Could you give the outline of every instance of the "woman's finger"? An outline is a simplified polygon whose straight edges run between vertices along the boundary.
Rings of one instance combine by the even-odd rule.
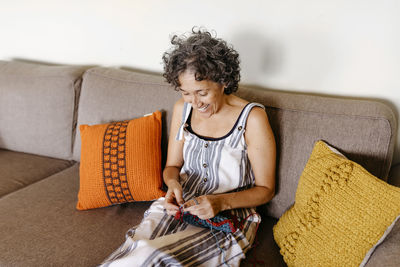
[[[178,206],[175,205],[171,203],[167,203],[167,201],[164,206],[164,207],[169,215],[175,215],[178,210],[179,210]]]
[[[200,218],[201,219],[209,219],[213,217],[213,216],[209,211],[204,209],[205,208],[199,208],[195,206],[192,206],[187,209],[184,210],[190,212],[190,214],[194,215]]]
[[[204,210],[208,208],[198,199],[191,199],[184,204],[184,211],[192,214],[197,216],[201,215],[207,211]]]
[[[167,200],[164,205],[165,208],[171,210],[178,210],[179,208],[178,206],[171,202],[167,202]]]
[[[182,190],[180,189],[175,189],[174,192],[175,197],[176,201],[179,205],[183,205],[184,203],[184,201],[182,195]]]
[[[201,219],[209,219],[215,216],[217,212],[215,211],[211,202],[211,199],[207,196],[201,196],[196,198],[195,198],[188,201],[184,204],[184,211],[190,212],[192,215],[196,215],[197,216]]]
[[[188,209],[187,208],[195,206],[200,204],[199,200],[195,199],[192,199],[184,203],[184,209]]]

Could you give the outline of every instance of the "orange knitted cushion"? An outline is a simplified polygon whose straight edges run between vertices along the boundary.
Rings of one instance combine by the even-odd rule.
[[[90,126],[86,125],[80,125],[81,141],[82,139],[80,170],[80,188],[78,197],[77,210],[84,210],[128,202],[153,200],[166,194],[160,189],[162,185],[161,170],[161,112],[157,111],[151,115],[131,120]]]

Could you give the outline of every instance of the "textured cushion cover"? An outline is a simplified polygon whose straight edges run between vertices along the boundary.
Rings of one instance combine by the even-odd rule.
[[[74,107],[79,95],[81,76],[85,68],[80,66],[52,66],[19,62],[10,62],[0,61],[0,147],[5,149],[64,159],[72,159],[72,143],[75,115]]]
[[[91,126],[85,125],[80,126],[82,145],[80,172],[80,187],[77,208],[82,210],[107,206],[126,202],[155,200],[165,194],[162,190],[161,165],[161,112],[157,111],[150,115],[128,121],[118,122]]]
[[[17,152],[0,149],[0,197],[34,183],[50,176],[58,172],[71,166],[74,163],[71,161],[63,160],[30,154],[19,152]]]
[[[285,261],[290,266],[357,266],[361,264],[371,248],[381,239],[388,227],[392,225],[400,214],[400,188],[392,186],[370,174],[362,166],[333,152],[324,142],[318,141],[315,146],[300,179],[296,194],[295,204],[280,218],[273,230],[275,239],[280,248]]]

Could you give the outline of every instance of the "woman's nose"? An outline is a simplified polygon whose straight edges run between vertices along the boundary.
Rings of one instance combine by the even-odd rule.
[[[199,105],[199,101],[197,97],[198,96],[193,96],[192,99],[192,105],[197,107]]]

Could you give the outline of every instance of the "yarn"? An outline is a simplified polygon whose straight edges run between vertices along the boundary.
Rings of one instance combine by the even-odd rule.
[[[218,242],[218,237],[216,235],[213,231],[213,229],[214,228],[210,227],[211,234],[212,234],[216,241],[216,242],[218,245],[218,247],[221,252],[223,259],[224,266],[225,265],[229,267],[229,265],[226,260],[226,257],[224,249],[218,244],[219,241]]]
[[[225,250],[219,245],[219,241],[216,235],[213,230],[217,230],[222,231],[228,233],[234,233],[239,228],[241,228],[238,218],[234,215],[229,213],[224,214],[222,213],[217,214],[216,216],[210,219],[201,219],[197,216],[189,213],[190,212],[183,212],[183,206],[181,206],[175,216],[175,219],[186,222],[193,225],[210,229],[211,233],[215,239],[219,249],[221,252],[223,259],[223,264],[229,267],[229,265],[226,260]],[[196,204],[199,203],[195,200]]]
[[[183,212],[183,207],[180,207],[178,211],[175,216],[175,219],[186,222],[193,225],[201,227],[209,228],[222,231],[228,233],[234,233],[239,228],[240,224],[238,219],[235,215],[228,213],[219,213],[214,217],[210,219],[201,219],[197,216],[189,213],[190,212]]]
[[[183,212],[183,206],[181,206],[175,215],[175,219],[184,222],[200,227],[209,228],[216,241],[217,245],[219,242],[218,238],[213,230],[217,230],[222,231],[228,233],[233,233],[237,231],[237,229],[243,230],[243,224],[248,218],[254,214],[248,215],[245,219],[241,220],[236,216],[228,212],[222,212],[218,214],[214,217],[210,219],[201,219],[197,216],[189,213],[190,212]],[[218,245],[219,250],[220,250],[224,260],[223,264],[229,267],[229,265],[226,260],[225,252],[222,247]],[[255,259],[249,261],[255,266],[257,264],[262,264],[265,262]],[[257,241],[253,244],[252,248],[256,247],[258,242]],[[259,224],[257,224],[256,232],[258,230]],[[195,200],[196,204],[199,203]]]

